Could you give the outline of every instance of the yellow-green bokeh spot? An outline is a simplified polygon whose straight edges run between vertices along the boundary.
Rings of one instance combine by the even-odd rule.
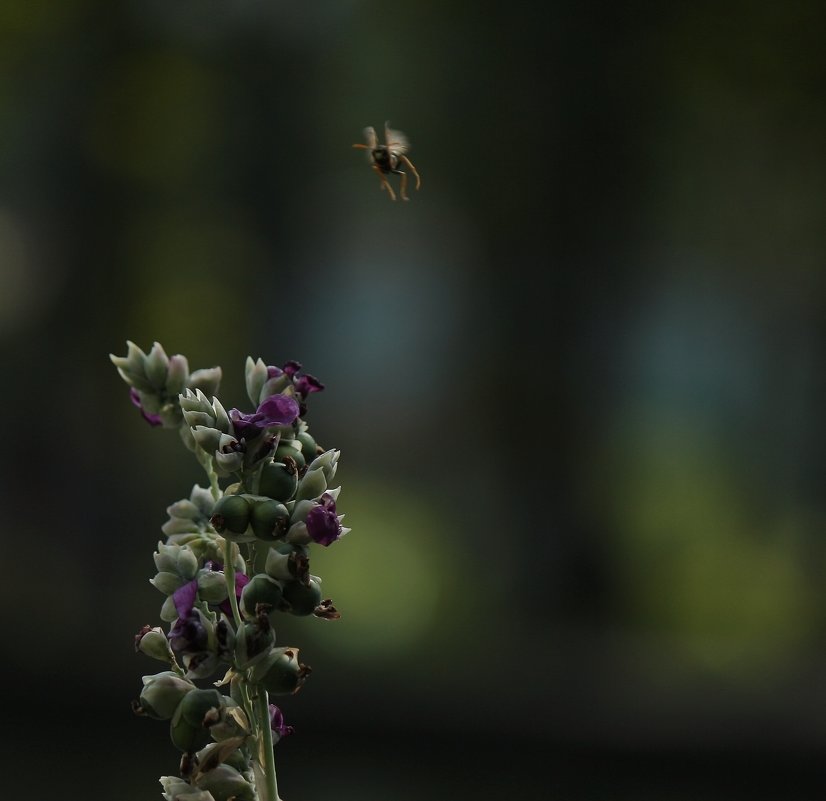
[[[304,630],[317,641],[313,647],[325,647],[356,664],[395,659],[427,643],[438,631],[438,614],[441,610],[449,619],[449,599],[457,568],[455,550],[451,547],[449,526],[423,495],[401,488],[363,479],[348,473],[338,504],[339,512],[347,513],[343,524],[354,527],[352,532],[328,548],[313,546],[311,554],[311,572],[321,576],[324,597],[331,596],[343,619],[334,623],[307,626]]]
[[[619,533],[615,556],[624,607],[624,625],[632,625],[673,645],[683,656],[708,669],[745,675],[780,667],[803,648],[816,627],[814,589],[805,569],[800,546],[806,535],[800,522],[768,518],[755,504],[754,476],[738,473],[719,442],[696,429],[672,424],[645,424],[631,433],[626,447],[621,448],[622,470],[614,466],[610,525]]]

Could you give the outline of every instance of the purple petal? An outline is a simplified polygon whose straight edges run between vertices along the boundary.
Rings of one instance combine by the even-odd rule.
[[[266,418],[266,425],[288,425],[292,424],[299,414],[299,409],[298,404],[294,398],[280,394],[269,397],[257,408],[257,414]]]
[[[193,608],[197,592],[197,579],[193,580],[182,586],[175,591],[172,596],[179,620],[188,618]]]
[[[254,437],[261,429],[257,424],[261,418],[258,414],[245,414],[234,408],[229,411],[229,417],[232,423],[236,436],[240,438]]]
[[[273,732],[277,734],[280,738],[294,733],[294,727],[285,725],[283,714],[279,708],[273,704],[269,704],[270,721],[270,725]]]
[[[305,522],[309,536],[316,542],[326,547],[339,538],[341,533],[341,525],[336,514],[335,499],[325,492],[321,499],[321,503],[309,511]]]
[[[250,578],[245,574],[236,571],[235,576],[235,581],[236,597],[240,598],[243,588],[250,582]]]
[[[283,374],[284,370],[276,366],[269,365],[271,366],[267,366],[267,378],[270,379],[277,377]]]
[[[239,572],[235,572],[235,587],[236,599],[240,600],[241,594],[243,589],[250,580],[249,576]],[[225,613],[228,617],[232,618],[232,608],[228,597],[219,606],[220,610]]]
[[[156,427],[162,425],[162,420],[159,414],[149,414],[144,410],[139,392],[134,388],[130,388],[130,397],[131,401],[141,412],[142,417],[152,426]]]
[[[309,374],[300,376],[295,383],[296,392],[303,396],[306,396],[312,393],[321,391],[326,387],[318,379]]]
[[[283,372],[292,377],[300,370],[302,366],[298,361],[290,360],[283,365]]]
[[[207,647],[208,635],[206,629],[198,615],[192,615],[185,619],[179,618],[170,630],[168,637],[170,645],[175,651],[192,652],[202,651]]]

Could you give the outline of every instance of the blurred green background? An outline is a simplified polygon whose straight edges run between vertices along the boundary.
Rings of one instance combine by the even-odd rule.
[[[222,401],[245,408],[242,363],[248,354],[274,364],[297,358],[328,387],[311,405],[311,430],[325,446],[342,448],[340,504],[354,532],[313,561],[344,617],[339,623],[286,619],[279,640],[300,646],[315,675],[301,694],[282,703],[297,733],[278,747],[282,794],[288,799],[403,801],[410,799],[806,799],[820,797],[826,730],[825,449],[826,193],[826,8],[813,0],[772,3],[417,2],[236,0],[4,1],[0,6],[0,352],[4,367],[4,574],[7,769],[3,784],[8,797],[160,799],[156,776],[177,771],[163,723],[132,719],[129,702],[154,664],[132,652],[132,633],[156,618],[160,595],[147,583],[165,509],[203,477],[175,435],[147,428],[134,410],[106,354],[157,340],[198,367],[223,365]],[[390,202],[353,143],[387,119],[409,135],[423,184],[408,204]]]

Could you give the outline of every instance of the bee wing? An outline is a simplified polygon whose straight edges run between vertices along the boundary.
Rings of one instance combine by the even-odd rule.
[[[402,154],[408,151],[410,147],[409,141],[404,133],[390,128],[388,123],[385,123],[385,141],[388,148],[397,154]]]
[[[367,147],[371,150],[375,149],[377,145],[377,136],[374,127],[366,127],[364,130],[364,136]]]

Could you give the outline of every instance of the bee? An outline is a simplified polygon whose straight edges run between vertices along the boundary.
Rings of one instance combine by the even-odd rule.
[[[420,188],[421,182],[420,177],[415,167],[405,154],[410,148],[409,142],[403,133],[389,128],[387,121],[385,127],[385,144],[379,144],[377,135],[373,127],[368,127],[364,129],[366,144],[354,144],[353,148],[367,150],[372,169],[377,173],[381,182],[381,189],[386,189],[392,200],[396,201],[396,196],[385,176],[390,173],[401,175],[400,193],[402,200],[408,201],[406,191],[408,176],[403,170],[399,169],[400,164],[406,165],[416,178],[416,190]]]

